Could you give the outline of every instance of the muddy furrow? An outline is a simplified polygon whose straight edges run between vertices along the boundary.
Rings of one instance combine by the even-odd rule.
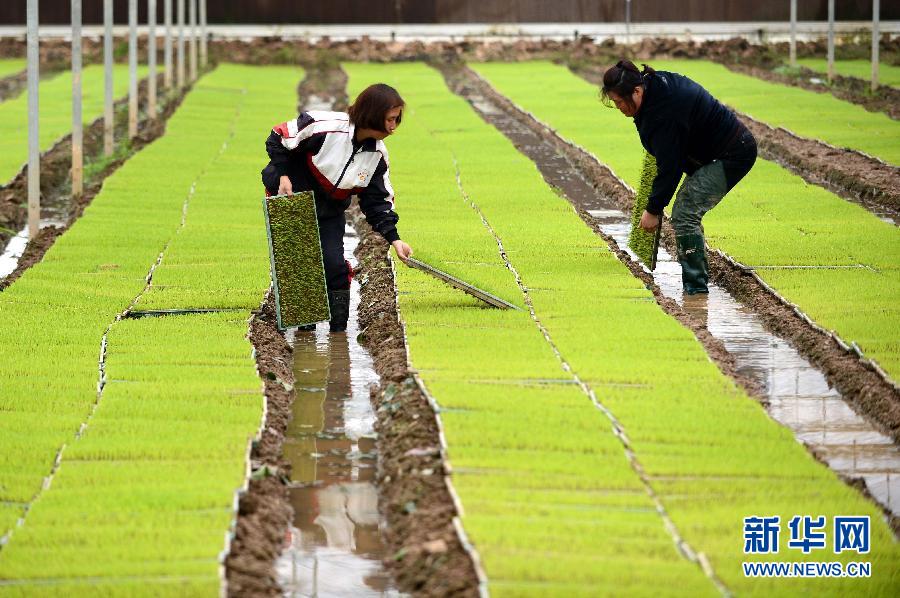
[[[274,300],[270,292],[266,294],[259,312],[251,318],[248,337],[254,349],[257,371],[261,379],[266,402],[265,415],[259,438],[253,441],[250,456],[250,472],[246,490],[239,495],[237,516],[229,549],[224,561],[226,582],[224,590],[227,596],[282,596],[275,570],[275,563],[284,544],[292,513],[289,502],[287,483],[291,467],[281,452],[291,415],[291,406],[294,400],[294,381],[292,350],[277,327]]]
[[[262,382],[266,405],[260,436],[251,445],[249,474],[245,488],[239,495],[237,514],[229,550],[224,560],[225,574],[224,592],[228,596],[281,596],[283,592],[278,580],[276,564],[289,536],[293,512],[290,502],[288,485],[292,468],[284,453],[284,445],[296,395],[294,389],[293,350],[277,326],[274,298],[270,290],[263,299],[261,309],[250,320],[248,338],[253,346],[257,370]],[[303,109],[310,97],[324,89],[322,68],[316,64],[306,64],[306,76],[297,85],[298,111]],[[260,156],[261,163],[266,160],[263,152]],[[273,115],[273,122],[280,117]]]
[[[752,132],[758,142],[761,157],[779,164],[811,184],[823,187],[847,200],[861,205],[879,217],[891,220],[895,224],[900,225],[900,168],[854,150],[838,148],[818,140],[800,137],[783,128],[776,128],[736,111],[739,118]],[[594,85],[601,86],[603,72],[595,66],[572,67],[573,72]]]
[[[397,305],[397,293],[387,242],[370,228],[356,205],[347,213],[360,241],[355,254],[360,265],[353,276],[360,282],[359,324],[363,343],[372,356],[381,385],[371,390],[371,399],[376,415],[378,467],[376,475],[379,507],[384,523],[382,531],[387,556],[383,563],[401,591],[417,596],[434,597],[454,596],[465,597],[482,595],[486,580],[483,572],[459,522],[460,509],[446,477],[452,474],[443,449],[441,429],[433,405],[409,364],[405,333]],[[320,77],[328,85],[335,109],[345,110],[348,104],[346,93],[346,74],[337,67]]]
[[[24,91],[27,85],[27,71],[23,71],[0,79],[0,102],[14,98]]]
[[[164,134],[167,122],[190,90],[188,86],[183,92],[162,103],[156,119],[145,118],[139,121],[137,136],[127,146],[127,151],[121,152],[127,138],[127,98],[116,103],[115,120],[115,137],[117,141],[112,160],[106,162],[103,154],[103,117],[97,118],[84,132],[85,170],[92,163],[103,164],[102,169],[84,182],[84,192],[78,200],[71,197],[70,177],[71,161],[71,135],[67,136],[41,156],[41,192],[42,212],[53,206],[54,216],[61,220],[61,224],[42,227],[35,239],[29,239],[27,246],[14,271],[0,281],[0,290],[7,288],[30,267],[40,261],[58,237],[74,224],[101,189],[104,181],[132,156]],[[6,244],[11,236],[2,229],[17,231],[23,227],[27,219],[27,166],[9,185],[0,190],[0,242]],[[146,80],[141,82],[140,94],[146,94]]]
[[[789,342],[801,355],[824,373],[829,383],[835,388],[882,431],[896,442],[900,442],[900,393],[891,381],[880,374],[872,363],[844,347],[834,338],[811,323],[762,284],[751,272],[745,271],[717,251],[709,253],[711,279],[759,316],[767,330]],[[457,76],[461,80],[452,84],[461,90],[467,87],[488,99],[505,113],[548,142],[578,170],[581,175],[605,196],[615,201],[621,209],[630,213],[634,192],[594,156],[585,150],[561,138],[551,129],[501,95],[485,81],[468,68],[461,68]],[[674,255],[674,234],[668,223],[664,230],[664,245]],[[576,204],[580,214],[585,218],[584,211],[602,206]],[[726,361],[718,361],[716,353],[710,355],[727,374]],[[698,336],[710,352],[715,350],[715,343],[708,344]],[[759,396],[751,387],[747,386],[749,393]]]
[[[375,368],[381,380],[381,388],[372,390],[372,399],[377,415],[376,425],[379,460],[377,473],[380,509],[385,519],[384,538],[390,555],[385,562],[401,590],[419,596],[478,596],[480,579],[475,565],[455,524],[459,513],[444,477],[451,474],[443,459],[440,429],[433,409],[408,364],[404,331],[397,311],[395,281],[388,255],[389,245],[367,225],[359,210],[354,208],[351,213],[353,225],[361,241],[357,250],[361,296],[359,318],[366,345],[373,357]]]

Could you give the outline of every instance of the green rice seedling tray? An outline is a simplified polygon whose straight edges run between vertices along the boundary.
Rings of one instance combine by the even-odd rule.
[[[632,210],[631,220],[632,226],[629,242],[629,246],[637,256],[651,271],[655,270],[662,225],[663,216],[660,216],[659,224],[653,234],[642,229],[639,224],[643,213],[648,204],[649,197],[656,174],[656,162],[653,156],[645,152],[642,168],[639,188],[636,195]]]
[[[280,195],[263,198],[263,203],[276,304],[277,326],[281,331],[289,327],[306,325],[330,319],[330,314],[314,196],[311,190],[290,195]]]
[[[407,265],[418,270],[425,272],[445,282],[451,286],[483,301],[494,307],[502,309],[507,309],[520,310],[517,306],[465,282],[447,273],[437,269],[429,265],[414,258],[408,258]]]

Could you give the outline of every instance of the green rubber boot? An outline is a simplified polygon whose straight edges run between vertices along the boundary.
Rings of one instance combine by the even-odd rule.
[[[682,278],[684,294],[691,295],[702,293],[708,293],[708,267],[703,234],[690,234],[676,237],[676,242],[678,258],[682,268]]]

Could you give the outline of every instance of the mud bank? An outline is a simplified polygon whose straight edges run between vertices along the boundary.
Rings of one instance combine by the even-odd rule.
[[[381,388],[373,389],[371,397],[376,410],[379,460],[377,473],[380,507],[386,524],[384,535],[390,557],[385,562],[401,590],[419,596],[478,596],[479,579],[469,554],[460,541],[453,519],[458,515],[444,479],[448,472],[442,459],[438,425],[427,398],[418,386],[408,366],[404,332],[398,316],[393,272],[387,256],[389,245],[368,227],[358,210],[353,209],[353,225],[361,240],[356,254],[361,268],[357,275],[361,286],[361,297],[359,317],[362,334],[381,380]]]
[[[274,564],[284,544],[291,517],[286,481],[290,472],[290,464],[282,457],[282,448],[291,413],[290,409],[294,399],[294,374],[292,368],[292,351],[277,327],[273,297],[268,294],[259,313],[251,320],[249,338],[255,353],[257,369],[263,384],[266,403],[266,413],[261,436],[253,445],[251,453],[251,474],[247,490],[240,496],[237,519],[229,553],[225,559],[227,596],[281,596],[281,589],[277,581]]]

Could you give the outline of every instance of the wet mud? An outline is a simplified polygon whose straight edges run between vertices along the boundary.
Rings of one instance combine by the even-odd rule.
[[[29,241],[14,270],[0,281],[0,291],[9,286],[26,270],[41,260],[54,241],[77,220],[101,189],[104,181],[133,155],[164,134],[167,121],[177,109],[188,89],[164,103],[160,102],[157,119],[143,118],[139,120],[137,136],[125,146],[127,138],[127,98],[115,103],[115,133],[116,145],[112,160],[103,157],[103,117],[96,119],[89,127],[85,127],[83,139],[86,171],[90,163],[103,165],[98,171],[85,181],[81,198],[73,198],[71,192],[71,138],[69,134],[41,156],[41,225],[36,242]],[[5,247],[16,231],[22,230],[27,221],[27,166],[8,185],[0,189],[0,242]],[[144,102],[146,95],[146,79],[139,86],[140,101]]]
[[[386,549],[382,540],[375,473],[377,464],[375,414],[369,398],[371,386],[378,384],[371,357],[358,341],[359,284],[354,281],[351,286],[350,318],[346,333],[329,334],[327,324],[320,324],[315,331],[289,330],[286,336],[293,349],[294,390],[295,398],[282,452],[292,467],[288,489],[293,515],[286,545],[275,565],[284,596],[400,596],[382,563]],[[350,228],[344,239],[345,256],[352,264],[357,243],[356,233]]]
[[[811,453],[876,502],[897,530],[896,515],[900,512],[900,449],[880,421],[873,422],[857,413],[828,380],[825,374],[799,353],[790,342],[766,329],[765,320],[753,305],[744,305],[714,279],[709,296],[684,297],[682,293],[680,265],[663,249],[657,269],[652,275],[644,270],[627,246],[630,229],[630,206],[607,195],[603,185],[596,186],[571,158],[573,147],[557,142],[539,125],[501,98],[469,70],[457,65],[441,65],[450,88],[468,100],[484,119],[506,135],[523,153],[534,161],[549,184],[557,188],[574,205],[585,222],[602,236],[634,274],[645,283],[663,309],[693,331],[715,363],[767,407],[771,417],[790,428]],[[625,187],[603,169],[594,169],[606,177],[606,187]]]
[[[268,294],[259,312],[251,321],[249,335],[256,359],[256,366],[262,382],[266,403],[265,419],[260,437],[253,444],[250,457],[251,474],[246,491],[240,495],[237,516],[229,552],[224,561],[227,595],[232,597],[255,596],[280,596],[282,592],[278,582],[274,566],[285,540],[285,532],[292,520],[287,485],[291,465],[282,455],[282,448],[291,415],[291,405],[294,399],[294,375],[292,367],[292,350],[277,327],[274,300],[272,294]]]
[[[761,284],[751,273],[736,266],[719,253],[714,251],[709,254],[711,281],[725,289],[737,300],[748,307],[760,317],[766,329],[789,342],[814,366],[824,372],[829,383],[835,388],[881,431],[896,442],[900,442],[900,392],[877,372],[868,361],[845,349],[833,338],[817,329]],[[579,172],[588,182],[616,204],[621,211],[629,212],[633,199],[633,192],[604,165],[586,151],[568,142],[497,92],[470,70],[464,69],[468,84],[510,116],[552,144]],[[667,222],[662,234],[665,247],[674,253],[674,234]],[[576,206],[581,210],[600,209],[604,207],[588,204]]]
[[[752,131],[758,142],[760,155],[764,158],[778,163],[809,183],[826,188],[847,200],[861,205],[879,217],[895,224],[900,224],[900,168],[885,163],[852,150],[837,148],[817,140],[800,137],[782,128],[775,128],[736,111],[741,121]],[[572,67],[574,72],[596,86],[601,85],[605,65],[583,65]]]
[[[359,263],[358,279],[361,286],[360,327],[382,385],[371,393],[377,416],[376,424],[378,459],[377,475],[380,507],[387,526],[383,531],[388,550],[387,566],[396,580],[400,590],[419,596],[478,596],[478,577],[472,562],[455,529],[453,519],[458,515],[444,478],[448,473],[442,458],[438,424],[427,398],[418,386],[408,365],[404,333],[397,311],[393,272],[387,256],[389,245],[367,225],[358,209],[352,208],[353,222],[361,241],[356,253]]]

